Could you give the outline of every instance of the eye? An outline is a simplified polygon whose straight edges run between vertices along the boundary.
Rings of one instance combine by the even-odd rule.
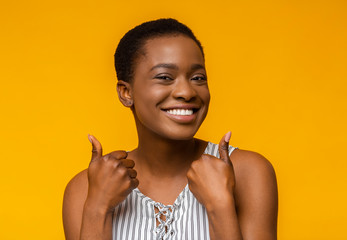
[[[168,81],[173,80],[173,78],[167,75],[159,75],[154,77],[156,78],[154,79],[158,79]]]
[[[198,75],[193,77],[192,76],[191,80],[202,82],[207,81],[207,77],[203,75]]]

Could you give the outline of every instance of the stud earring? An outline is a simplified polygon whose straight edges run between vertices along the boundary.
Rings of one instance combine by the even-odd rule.
[[[127,103],[128,108],[129,107],[133,105],[133,101],[132,100],[128,100]]]

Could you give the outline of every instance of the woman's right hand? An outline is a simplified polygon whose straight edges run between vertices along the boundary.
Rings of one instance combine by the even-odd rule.
[[[88,137],[92,144],[92,158],[89,165],[88,172],[88,180],[89,184],[88,189],[88,193],[86,201],[86,205],[91,206],[106,213],[110,212],[128,196],[134,188],[135,188],[140,184],[136,177],[137,173],[133,168],[135,164],[133,160],[127,159],[127,153],[124,151],[115,151],[103,156],[102,153],[102,147],[99,141],[94,136],[90,135]]]

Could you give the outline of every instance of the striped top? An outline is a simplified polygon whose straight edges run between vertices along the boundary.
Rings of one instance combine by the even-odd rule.
[[[151,199],[140,192],[138,188],[134,189],[123,202],[116,207],[114,212],[112,232],[114,240],[192,240],[196,239],[203,240],[210,240],[208,219],[205,207],[199,203],[189,188],[188,183],[172,205],[164,205]],[[203,154],[212,155],[219,158],[218,145],[209,142]],[[236,148],[229,146],[229,155]]]

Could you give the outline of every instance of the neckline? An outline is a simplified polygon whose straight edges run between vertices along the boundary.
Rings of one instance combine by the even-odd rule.
[[[133,190],[137,195],[146,200],[151,204],[154,205],[159,205],[161,207],[167,206],[168,207],[173,207],[178,206],[181,202],[185,195],[185,193],[189,191],[189,185],[187,184],[175,200],[173,204],[166,205],[160,202],[155,201],[149,197],[145,195],[137,188],[136,188]]]
[[[149,197],[145,195],[137,188],[136,188],[133,190],[136,194],[142,198],[147,200],[150,203],[154,205],[158,205],[162,207],[165,206],[169,207],[174,206],[172,207],[178,206],[181,202],[185,195],[185,193],[189,191],[189,184],[187,183],[186,185],[175,200],[173,204],[171,205],[164,205],[163,203],[155,201]],[[209,140],[203,153],[204,154],[208,153],[211,144],[212,144]]]

